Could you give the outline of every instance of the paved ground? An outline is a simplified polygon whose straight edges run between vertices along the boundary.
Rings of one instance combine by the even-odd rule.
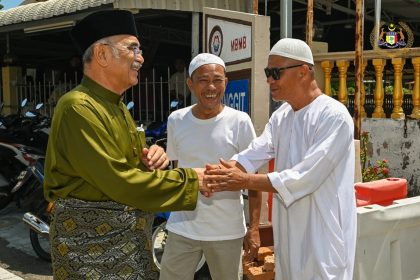
[[[16,280],[20,279],[31,280],[53,280],[52,273],[51,264],[38,258],[31,247],[29,236],[29,229],[23,224],[22,219],[24,211],[12,204],[0,211],[0,280]]]

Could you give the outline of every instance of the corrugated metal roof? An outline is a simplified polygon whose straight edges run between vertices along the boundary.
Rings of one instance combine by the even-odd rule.
[[[174,10],[185,11],[202,12],[204,7],[208,7],[215,8],[224,9],[242,12],[250,12],[248,8],[248,0],[114,0],[114,7],[124,9],[151,9]]]
[[[109,4],[114,2],[114,0],[50,0],[48,1],[28,4],[9,9],[4,11],[0,11],[0,26],[3,26],[21,23],[50,18],[61,15],[68,14],[94,7],[98,7],[102,5]]]
[[[47,19],[72,13],[107,4],[113,4],[114,8],[125,9],[146,9],[169,10],[187,11],[202,12],[203,7],[208,7],[232,10],[243,12],[248,12],[247,0],[49,0],[44,2],[38,2],[20,6],[3,11],[0,11],[0,27],[16,24],[27,23],[38,20]]]

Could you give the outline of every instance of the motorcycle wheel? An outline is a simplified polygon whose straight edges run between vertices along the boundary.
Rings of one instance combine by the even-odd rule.
[[[39,233],[34,230],[30,229],[30,238],[31,244],[36,254],[42,259],[47,261],[51,261],[51,251],[50,246],[49,235],[44,235]],[[40,218],[42,220],[49,224],[50,222],[49,214],[47,211],[47,203],[41,203],[43,204],[39,207],[37,213],[36,211],[36,216]]]
[[[153,228],[152,243],[152,250],[153,260],[155,264],[160,271],[161,267],[161,261],[163,254],[167,238],[168,232],[166,229],[166,221],[162,223]],[[197,266],[196,271],[197,272],[201,270],[204,265],[206,261],[204,255],[203,255],[200,260]]]

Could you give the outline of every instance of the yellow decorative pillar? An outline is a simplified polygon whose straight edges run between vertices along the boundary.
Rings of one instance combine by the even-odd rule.
[[[403,58],[393,58],[392,61],[393,66],[394,70],[394,81],[393,102],[394,106],[392,111],[391,118],[396,119],[404,119],[405,115],[402,108],[403,97],[402,80],[402,71],[405,63],[405,59]]]
[[[346,81],[347,77],[347,70],[349,66],[349,61],[343,60],[337,60],[336,63],[337,68],[338,66],[339,76],[339,83],[338,96],[338,100],[345,105],[347,105],[347,85]]]
[[[366,118],[367,116],[366,112],[364,108],[365,102],[365,96],[366,92],[365,91],[365,87],[363,82],[364,78],[364,75],[365,69],[367,65],[367,59],[365,59],[363,60],[362,71],[362,81],[360,90],[361,92],[361,99],[360,108],[361,116],[362,118]]]
[[[324,93],[329,96],[333,95],[332,94],[331,89],[331,73],[334,66],[334,62],[330,61],[322,61],[321,64],[324,74]]]
[[[21,80],[22,74],[21,67],[11,66],[2,67],[3,91],[3,101],[4,105],[3,114],[8,115],[6,114],[11,114],[16,112],[18,107],[18,102],[17,85]]]
[[[410,116],[411,118],[420,119],[420,57],[414,57],[416,58],[412,58],[412,62],[414,70],[414,83],[412,95],[413,108],[412,112]]]
[[[374,59],[373,58],[372,63],[375,69],[376,85],[375,83],[374,100],[375,106],[374,111],[372,114],[372,118],[384,118],[387,116],[386,115],[383,109],[384,94],[383,81],[382,83],[383,71],[386,63],[386,59]]]

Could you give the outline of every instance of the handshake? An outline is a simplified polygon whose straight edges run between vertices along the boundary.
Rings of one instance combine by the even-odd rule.
[[[228,162],[220,158],[220,164],[208,164],[203,168],[194,168],[198,176],[199,182],[199,190],[204,196],[209,197],[215,192],[226,191],[237,191],[248,188],[249,183],[250,175],[245,172],[243,168],[234,161]]]

